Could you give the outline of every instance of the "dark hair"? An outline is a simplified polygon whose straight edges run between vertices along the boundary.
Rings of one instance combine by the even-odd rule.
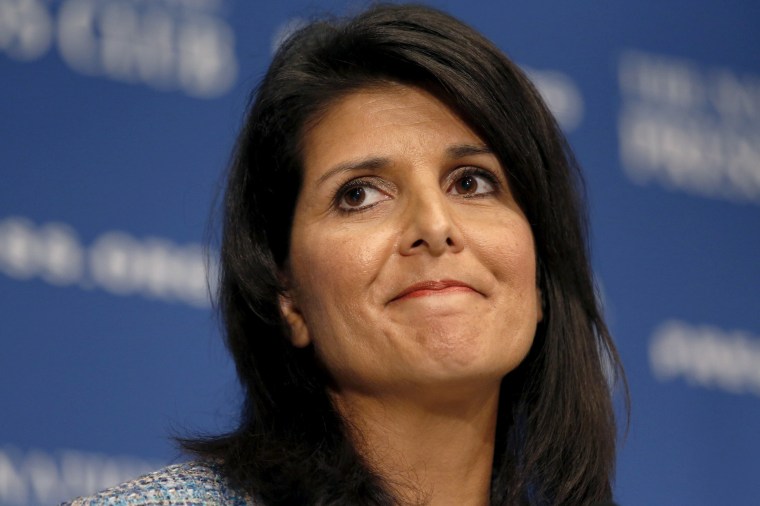
[[[219,302],[226,329],[226,337],[246,396],[237,430],[225,435],[184,441],[185,450],[221,461],[228,478],[272,506],[282,504],[395,504],[390,487],[363,459],[349,440],[343,421],[331,403],[312,348],[299,349],[290,345],[277,300],[283,289],[278,275],[287,259],[292,218],[301,180],[301,144],[305,128],[336,100],[355,90],[390,82],[420,86],[448,105],[488,144],[506,169],[511,189],[532,227],[538,263],[538,281],[545,307],[530,352],[521,365],[502,380],[490,504],[586,504],[611,499],[611,481],[615,462],[616,428],[611,396],[612,381],[622,377],[622,367],[599,308],[589,266],[586,223],[580,174],[558,126],[530,81],[500,50],[474,30],[442,12],[423,6],[379,5],[345,21],[316,21],[293,34],[279,49],[255,94],[232,160],[224,203]]]

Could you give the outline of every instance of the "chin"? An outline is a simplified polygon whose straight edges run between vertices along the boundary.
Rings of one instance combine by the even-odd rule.
[[[493,356],[485,356],[481,354],[454,353],[444,356],[430,357],[426,364],[417,364],[419,379],[432,385],[438,384],[452,387],[456,385],[469,386],[480,388],[490,385],[499,384],[504,377],[518,366],[522,358],[518,359],[495,361]]]
[[[445,373],[482,375],[491,374],[502,377],[519,365],[529,351],[532,341],[532,336],[511,336],[506,341],[502,335],[489,335],[482,332],[473,331],[472,325],[462,329],[452,328],[448,326],[437,331],[429,329],[423,334],[417,334],[417,342],[420,347],[418,360]]]

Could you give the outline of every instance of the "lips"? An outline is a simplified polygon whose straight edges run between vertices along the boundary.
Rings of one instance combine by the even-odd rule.
[[[456,280],[446,280],[434,281],[425,281],[413,284],[406,288],[393,298],[391,302],[399,300],[436,295],[441,295],[459,292],[477,292],[469,284]]]

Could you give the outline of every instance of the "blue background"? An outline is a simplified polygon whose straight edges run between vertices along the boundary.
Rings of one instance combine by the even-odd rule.
[[[266,68],[279,32],[294,20],[326,12],[356,12],[361,2],[252,2],[236,0],[0,0],[0,504],[46,504],[92,491],[180,458],[167,434],[225,430],[235,421],[239,391],[209,303],[204,302],[199,252],[223,172],[251,90]],[[672,505],[757,504],[760,500],[760,66],[760,5],[752,0],[718,1],[497,2],[455,0],[430,2],[478,28],[535,77],[541,90],[561,97],[551,103],[586,174],[591,212],[593,263],[608,318],[629,377],[633,408],[630,430],[621,447],[615,499],[623,505]],[[142,78],[133,59],[118,74],[92,58],[86,69],[64,53],[65,34],[88,32],[70,21],[75,8],[103,22],[90,29],[92,50],[102,51],[108,38],[128,54],[166,55],[163,82]],[[623,125],[638,113],[661,125],[680,125],[679,133],[701,131],[705,136],[684,143],[661,130],[643,150],[663,142],[660,154],[678,166],[680,177],[667,178],[667,161],[638,162],[623,155],[630,138]],[[206,63],[207,88],[181,77],[182,54]],[[696,167],[706,156],[687,157],[699,147],[722,153],[707,169],[720,176],[699,184]],[[717,82],[740,83],[721,103],[739,105],[721,108],[709,100]],[[166,24],[163,49],[152,46],[150,22]],[[707,92],[689,103],[681,82]],[[184,266],[167,279],[160,269],[179,259]],[[98,274],[94,261],[110,258],[110,275]],[[144,32],[129,32],[132,14]],[[106,24],[104,12],[122,13]]]

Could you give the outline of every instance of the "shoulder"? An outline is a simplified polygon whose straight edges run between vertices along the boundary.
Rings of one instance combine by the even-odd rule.
[[[220,471],[218,465],[212,462],[195,461],[170,466],[106,490],[91,496],[78,498],[61,506],[88,506],[101,505],[124,506],[138,506],[203,505],[210,504],[230,506],[257,506],[256,502],[248,495],[230,486]]]

